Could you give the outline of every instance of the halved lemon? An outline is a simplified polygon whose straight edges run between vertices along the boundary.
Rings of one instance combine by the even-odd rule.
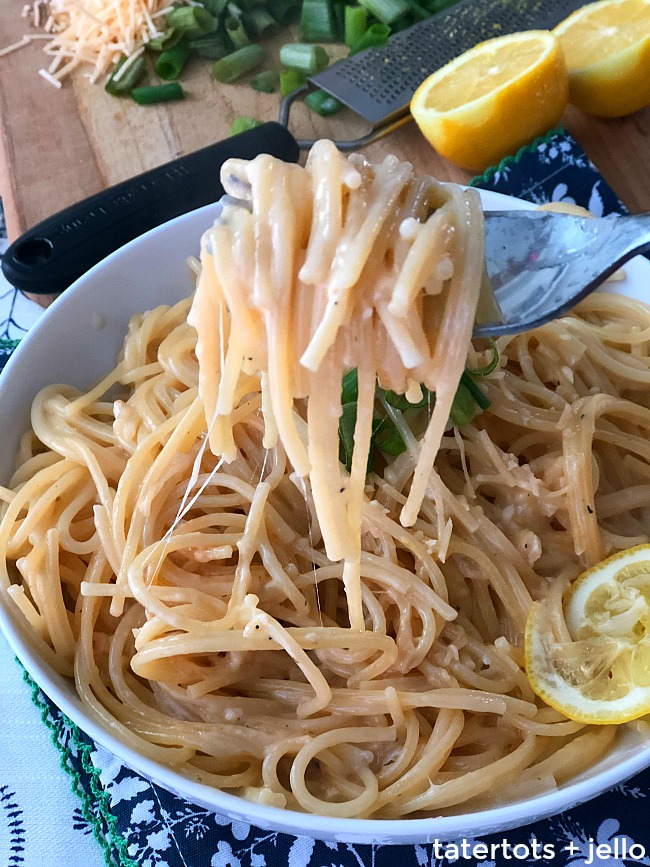
[[[562,45],[569,71],[569,101],[585,113],[605,117],[615,117],[627,115],[650,104],[650,0],[603,0],[581,7],[553,30]]]
[[[475,171],[481,171],[496,163],[556,125],[566,105],[568,96],[568,72],[558,40],[548,31],[526,31],[489,40],[478,45],[458,57],[427,78],[419,87],[411,100],[410,109],[417,124],[427,139],[442,156],[459,165]]]
[[[623,723],[650,713],[650,545],[641,545],[616,554],[583,573],[569,588],[563,599],[563,613],[568,635],[564,634],[543,602],[535,603],[528,617],[525,641],[525,663],[527,676],[534,692],[548,704],[575,721],[591,724]]]

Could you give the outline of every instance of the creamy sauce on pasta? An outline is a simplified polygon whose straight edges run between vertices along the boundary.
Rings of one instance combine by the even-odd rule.
[[[476,195],[423,178],[391,158],[376,167],[319,143],[303,169],[264,158],[224,166],[226,188],[244,203],[229,205],[203,239],[199,283],[194,298],[134,318],[115,369],[86,394],[55,385],[38,394],[10,487],[0,489],[0,593],[26,617],[40,653],[55,670],[73,678],[89,715],[144,755],[174,766],[184,775],[262,803],[334,816],[392,818],[469,811],[550,788],[590,766],[611,744],[616,729],[572,723],[536,699],[524,674],[521,638],[531,601],[542,597],[559,618],[565,584],[610,552],[647,541],[650,476],[650,310],[639,302],[594,294],[573,314],[523,335],[499,338],[499,367],[484,380],[492,406],[460,430],[449,424],[449,409],[462,369],[483,364],[487,355],[469,342],[482,272],[482,220]],[[396,410],[393,420],[408,448],[391,462],[367,466],[376,382],[418,401],[422,384],[437,394],[419,437]],[[342,374],[358,367],[359,395],[351,473],[338,462],[338,431]]]

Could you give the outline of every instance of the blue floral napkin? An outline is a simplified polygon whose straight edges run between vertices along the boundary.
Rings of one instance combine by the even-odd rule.
[[[596,218],[611,213],[626,213],[626,208],[607,184],[584,152],[573,138],[560,128],[521,150],[517,155],[505,159],[496,167],[488,169],[483,175],[474,179],[472,185],[528,200],[536,204],[542,204],[550,201],[577,204],[588,209]]]
[[[503,834],[476,839],[469,824],[465,839],[454,846],[429,844],[394,847],[329,843],[262,830],[245,822],[231,820],[195,806],[148,782],[93,742],[59,712],[25,674],[25,682],[61,757],[61,766],[70,776],[72,788],[79,798],[83,820],[92,827],[109,867],[392,867],[445,867],[448,863],[474,867],[513,867],[513,861],[531,865],[548,863],[565,867],[625,867],[635,863],[650,865],[650,829],[647,818],[650,801],[650,770],[587,804],[547,820]],[[564,201],[588,207],[596,216],[625,211],[623,206],[578,145],[565,131],[558,129],[474,180],[473,185],[525,198],[533,202]],[[20,321],[20,299],[14,293],[0,305],[0,362],[10,354],[12,344],[30,324]]]

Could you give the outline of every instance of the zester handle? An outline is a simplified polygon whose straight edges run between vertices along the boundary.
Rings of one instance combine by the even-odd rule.
[[[219,179],[221,163],[232,157],[251,159],[261,153],[267,153],[289,162],[296,162],[299,155],[297,142],[285,127],[275,122],[269,123],[211,145],[111,187],[51,216],[23,234],[8,248],[2,258],[2,270],[7,280],[18,289],[35,294],[59,294],[91,267],[124,244],[152,228],[191,210],[218,200],[224,192]]]

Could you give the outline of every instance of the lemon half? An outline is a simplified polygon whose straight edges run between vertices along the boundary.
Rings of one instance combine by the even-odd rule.
[[[554,33],[559,39],[569,68],[570,102],[585,113],[603,117],[615,117],[627,115],[650,104],[650,0],[603,0],[582,7],[555,28]]]
[[[410,105],[412,115],[424,135],[440,154],[456,164],[475,171],[482,171],[556,125],[567,103],[568,95],[568,73],[562,51],[556,38],[550,31],[526,31],[492,39],[478,45],[458,57],[427,78],[415,92]]]
[[[534,692],[548,704],[575,721],[591,724],[609,724],[626,722],[650,713],[650,545],[642,545],[616,554],[582,574],[570,587],[563,600],[564,619],[571,639],[559,635],[544,603],[535,603],[528,617],[525,641],[525,663],[527,676]]]

